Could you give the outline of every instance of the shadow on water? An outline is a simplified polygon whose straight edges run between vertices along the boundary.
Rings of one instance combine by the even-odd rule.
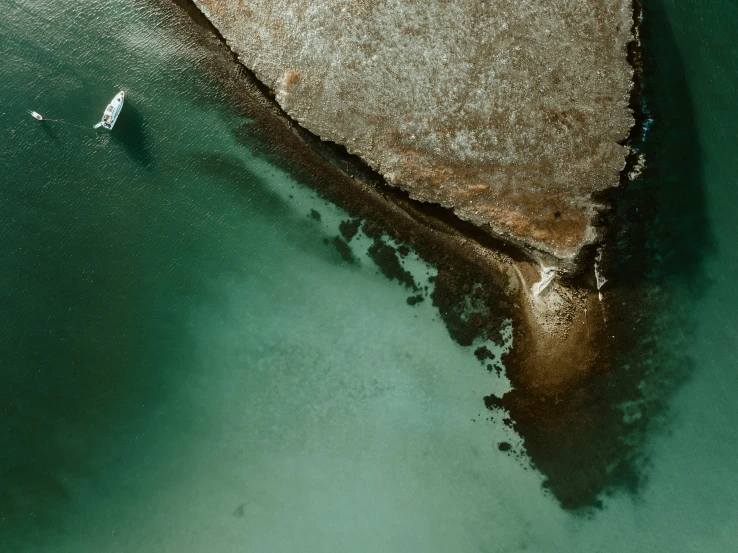
[[[290,228],[290,243],[292,247],[311,252],[311,255],[331,264],[346,265],[346,260],[335,247],[335,237],[324,236],[323,229],[307,207],[304,213],[295,210],[286,200],[273,192],[267,182],[240,159],[233,155],[201,153],[178,157],[178,166],[228,182],[238,192],[236,197],[241,201],[256,206],[254,214],[257,219],[271,218],[275,220],[279,218],[284,226]],[[315,244],[321,240],[330,247],[316,248]],[[292,223],[288,227],[287,222],[290,218]]]
[[[138,164],[147,169],[152,169],[154,164],[154,159],[149,149],[148,144],[145,127],[145,121],[143,116],[134,103],[127,99],[123,109],[124,109],[114,128],[112,135],[113,140],[124,148],[127,154]]]
[[[45,135],[50,139],[55,142],[59,140],[57,132],[52,126],[50,122],[43,121],[45,122],[41,122],[41,126]]]
[[[606,297],[608,332],[613,338],[609,369],[592,377],[552,405],[537,404],[514,423],[524,437],[527,453],[546,479],[544,484],[565,508],[585,514],[603,505],[601,497],[622,491],[637,495],[648,475],[648,437],[663,428],[672,395],[688,380],[695,364],[683,347],[694,329],[689,306],[710,285],[702,265],[713,250],[701,173],[702,159],[693,106],[679,49],[661,0],[646,0],[643,7],[643,120],[646,136],[633,137],[630,144],[645,155],[648,165],[641,178],[609,194],[613,209],[603,262],[609,281],[601,290]]]

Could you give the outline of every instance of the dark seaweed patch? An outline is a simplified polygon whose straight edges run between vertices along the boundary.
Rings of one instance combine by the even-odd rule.
[[[320,221],[321,219],[321,215],[317,210],[313,209],[311,209],[309,216],[313,219],[317,221]]]
[[[408,297],[406,301],[407,301],[408,305],[414,306],[422,302],[424,299],[422,295],[416,295],[414,296]]]
[[[475,357],[481,362],[484,363],[486,359],[493,360],[496,358],[495,354],[485,346],[479,346],[474,352]]]
[[[341,257],[344,262],[350,263],[354,263],[356,260],[350,246],[341,237],[337,236],[332,239],[331,242]]]
[[[504,301],[493,286],[471,285],[469,276],[452,269],[439,267],[439,272],[433,279],[435,286],[431,297],[453,339],[463,346],[471,346],[477,338],[489,339],[499,344],[502,340],[503,316],[506,306]]]
[[[339,225],[339,231],[345,240],[346,242],[350,242],[357,233],[361,224],[361,219],[350,219],[342,221]]]
[[[491,409],[503,408],[503,403],[502,399],[494,394],[490,394],[484,397],[484,402],[486,407]]]
[[[491,372],[495,371],[498,376],[500,376],[502,372],[502,366],[498,364],[492,365],[494,364],[487,364],[486,367],[489,372]]]
[[[510,451],[512,447],[510,443],[506,442],[500,442],[499,444],[498,442],[498,447],[499,451],[505,452]]]
[[[411,274],[403,268],[397,255],[395,248],[385,243],[379,238],[375,238],[373,244],[368,248],[368,253],[371,258],[377,265],[385,276],[391,280],[396,280],[414,291],[419,290]]]

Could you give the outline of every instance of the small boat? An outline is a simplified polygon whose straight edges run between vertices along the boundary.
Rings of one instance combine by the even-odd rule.
[[[101,126],[109,130],[112,130],[122,109],[124,101],[124,91],[120,91],[111,101],[107,106],[105,110],[101,121],[92,128],[98,128]]]

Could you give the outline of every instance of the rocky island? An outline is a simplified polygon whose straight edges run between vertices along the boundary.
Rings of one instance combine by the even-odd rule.
[[[277,102],[290,117],[321,138],[341,144],[414,199],[450,207],[455,214],[494,235],[521,246],[550,265],[572,269],[583,247],[597,241],[598,192],[618,184],[627,152],[623,144],[634,121],[628,107],[633,71],[627,60],[627,43],[633,39],[631,2],[551,0],[516,2],[462,0],[457,2],[405,0],[391,1],[315,0],[196,0],[196,4],[219,30],[243,63],[274,92]]]
[[[501,315],[490,315],[502,302],[513,321],[513,348],[504,361],[513,390],[502,398],[486,397],[488,408],[504,408],[525,440],[528,455],[549,479],[548,484],[565,507],[592,504],[608,477],[614,452],[595,444],[580,460],[585,470],[580,483],[556,481],[574,451],[582,452],[593,433],[600,433],[613,412],[598,394],[588,397],[591,377],[608,370],[614,331],[607,328],[607,295],[600,289],[605,278],[596,272],[595,251],[606,233],[604,192],[617,186],[625,179],[628,138],[635,121],[630,107],[635,73],[628,53],[635,40],[637,15],[632,0],[532,0],[523,2],[411,0],[193,0],[242,63],[259,80],[290,123],[316,140],[338,145],[367,165],[389,190],[402,190],[400,195],[379,191],[353,178],[345,178],[346,194],[368,198],[395,215],[395,237],[406,241],[440,268],[434,301],[458,342],[470,345],[472,335],[494,337]],[[481,315],[463,312],[471,289],[491,320],[486,328]],[[464,325],[473,327],[470,334],[457,330]],[[554,453],[553,444],[566,444]]]

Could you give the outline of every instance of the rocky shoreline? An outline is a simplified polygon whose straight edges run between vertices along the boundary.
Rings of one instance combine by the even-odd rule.
[[[261,139],[259,144],[248,144],[279,165],[290,159],[292,173],[362,222],[362,231],[377,238],[386,233],[396,241],[417,250],[418,254],[439,269],[432,298],[453,337],[462,345],[470,345],[477,338],[498,339],[505,320],[513,320],[513,348],[504,360],[505,370],[515,389],[502,398],[486,397],[488,407],[507,409],[511,423],[525,439],[528,456],[549,480],[552,492],[567,509],[595,505],[597,496],[605,487],[602,466],[595,466],[586,481],[569,485],[553,467],[559,465],[559,455],[549,449],[558,440],[575,442],[591,438],[588,432],[578,434],[576,421],[567,419],[567,413],[587,413],[597,427],[606,430],[611,412],[587,408],[590,403],[597,405],[603,397],[586,398],[587,383],[608,373],[612,363],[614,335],[606,319],[607,293],[603,299],[594,270],[594,244],[580,243],[576,254],[577,264],[547,280],[546,262],[561,269],[567,264],[552,251],[545,251],[481,227],[459,216],[459,210],[417,200],[412,194],[387,184],[384,178],[361,159],[328,140],[323,140],[289,116],[264,84],[247,69],[234,70],[232,51],[226,56],[212,56],[211,69],[234,95],[242,97]],[[226,40],[199,9],[201,0],[176,0],[205,30]],[[463,310],[469,295],[474,293],[476,304],[484,307],[471,315]],[[616,174],[618,182],[631,170],[635,160],[631,158],[626,168],[624,156]],[[630,22],[638,21],[638,6],[634,15],[629,11]],[[254,101],[254,91],[260,91],[262,100]],[[629,94],[638,92],[638,87],[629,88]],[[603,199],[592,200],[604,207]],[[639,103],[630,97],[630,106]]]
[[[628,153],[624,142],[634,121],[628,107],[633,71],[627,59],[627,46],[633,39],[631,2],[596,1],[585,4],[563,0],[516,3],[468,0],[453,3],[430,1],[256,0],[245,5],[229,0],[194,0],[198,7],[220,32],[237,56],[271,92],[285,114],[315,135],[341,145],[367,163],[391,185],[406,191],[413,199],[438,204],[491,235],[525,249],[545,266],[576,273],[582,248],[602,239],[597,217],[603,208],[596,194],[617,185]]]

